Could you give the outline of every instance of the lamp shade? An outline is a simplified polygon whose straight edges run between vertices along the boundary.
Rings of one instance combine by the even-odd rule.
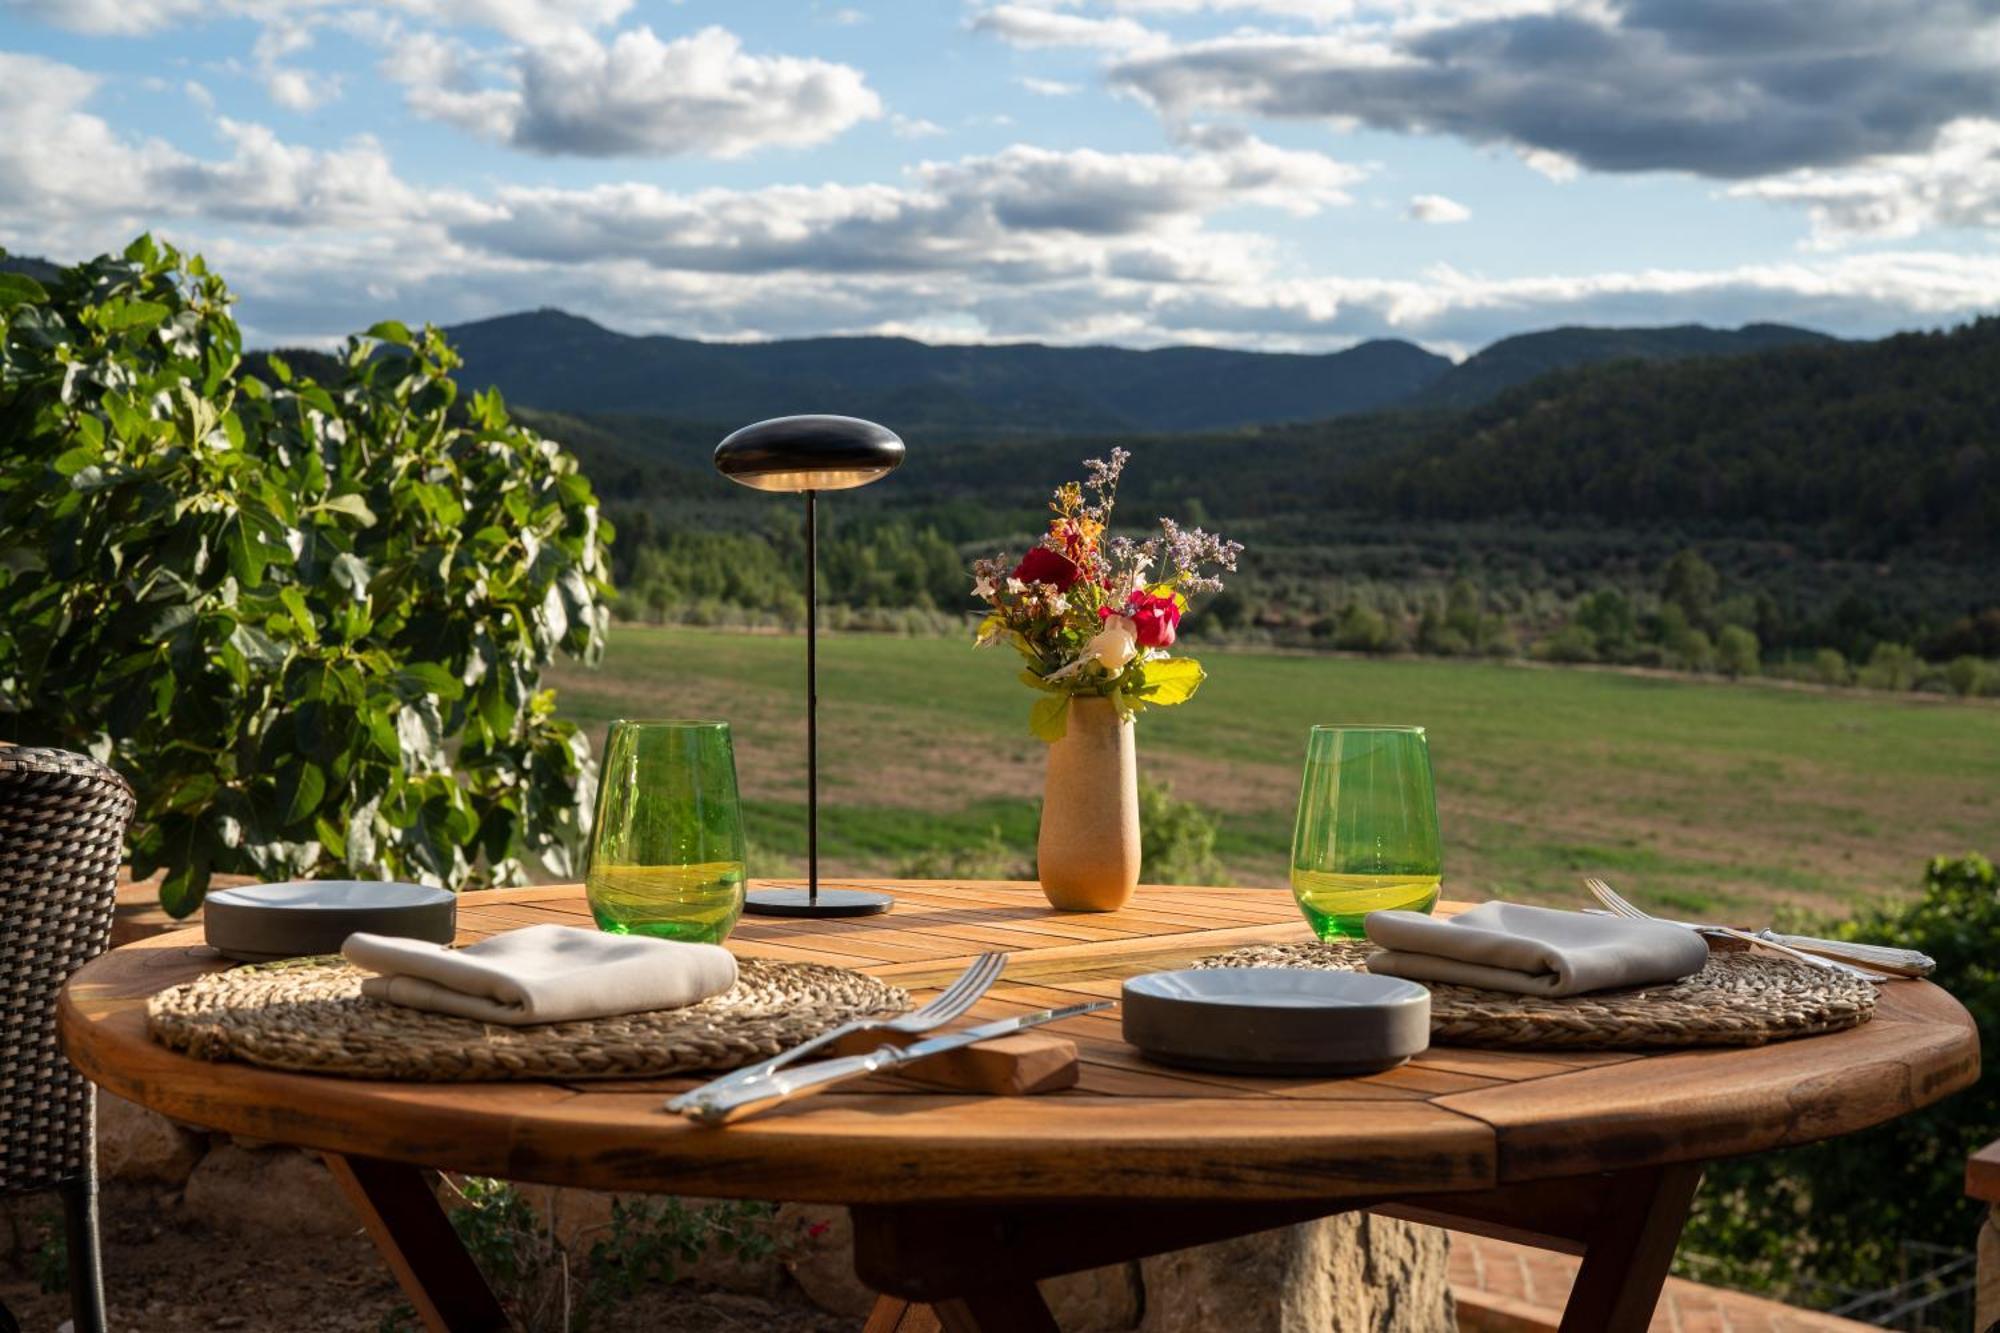
[[[900,465],[905,455],[905,444],[895,433],[876,423],[839,415],[796,415],[757,422],[733,432],[717,446],[713,460],[718,471],[735,482],[765,491],[790,492],[849,489],[873,482]]]

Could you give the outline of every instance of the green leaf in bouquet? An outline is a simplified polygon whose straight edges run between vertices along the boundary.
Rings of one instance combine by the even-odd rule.
[[[1071,696],[1066,693],[1057,693],[1036,701],[1030,712],[1030,731],[1039,739],[1052,743],[1063,738],[1067,730],[1067,720]]]
[[[1150,706],[1172,706],[1185,702],[1192,697],[1205,677],[1205,671],[1195,659],[1182,657],[1161,659],[1146,662],[1143,666],[1143,681],[1131,692]]]

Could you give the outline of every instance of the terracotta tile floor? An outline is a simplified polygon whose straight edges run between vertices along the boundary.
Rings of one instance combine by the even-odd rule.
[[[1460,1333],[1543,1333],[1556,1327],[1579,1261],[1573,1257],[1482,1237],[1453,1234],[1450,1277],[1458,1308]],[[1651,1326],[1653,1333],[1866,1333],[1870,1326],[1827,1315],[1794,1309],[1765,1299],[1676,1279],[1669,1279]]]

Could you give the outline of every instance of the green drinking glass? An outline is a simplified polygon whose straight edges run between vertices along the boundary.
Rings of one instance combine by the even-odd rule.
[[[742,912],[745,894],[745,847],[731,735],[728,723],[708,721],[620,721],[612,723],[607,737],[586,878],[587,898],[598,925],[607,932],[713,943],[726,939]]]
[[[1433,777],[1425,730],[1415,726],[1314,726],[1310,735],[1292,850],[1291,885],[1305,919],[1321,939],[1363,937],[1363,919],[1370,911],[1394,909],[1430,912],[1438,899],[1441,879],[1441,848]]]

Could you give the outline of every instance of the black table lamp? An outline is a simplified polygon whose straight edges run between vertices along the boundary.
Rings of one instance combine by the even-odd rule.
[[[805,556],[807,576],[808,832],[809,877],[807,889],[761,889],[748,893],[744,910],[753,914],[798,917],[862,916],[888,911],[894,900],[885,893],[852,889],[820,889],[818,879],[816,498],[819,491],[851,489],[874,482],[898,466],[906,456],[904,442],[887,428],[865,420],[835,415],[798,415],[767,420],[741,428],[724,439],[714,452],[715,467],[730,480],[763,491],[802,492],[805,498]]]

